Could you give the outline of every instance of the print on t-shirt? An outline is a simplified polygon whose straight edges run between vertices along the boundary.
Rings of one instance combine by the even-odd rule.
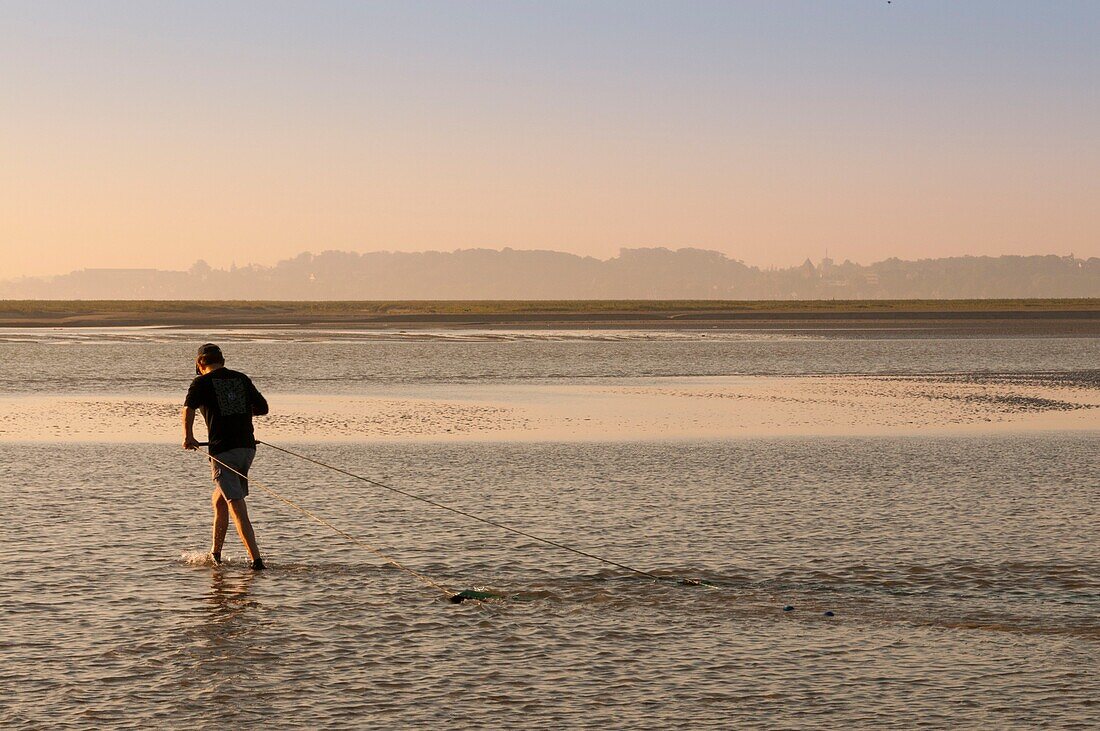
[[[247,399],[246,392],[243,382],[239,379],[231,378],[212,379],[211,383],[213,385],[221,416],[231,416],[247,413]]]

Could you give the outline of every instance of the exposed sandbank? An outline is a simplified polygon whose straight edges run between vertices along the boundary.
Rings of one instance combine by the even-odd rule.
[[[583,384],[454,384],[387,388],[385,395],[272,395],[273,415],[257,419],[258,433],[273,441],[602,441],[684,439],[731,439],[767,436],[864,436],[1071,430],[1100,431],[1100,389],[1093,384],[923,377],[708,377],[656,379],[609,379]],[[179,399],[155,396],[108,396],[0,397],[0,441],[175,442],[179,435]]]

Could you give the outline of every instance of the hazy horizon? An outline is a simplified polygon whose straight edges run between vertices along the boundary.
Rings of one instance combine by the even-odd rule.
[[[1035,252],[1028,254],[983,255],[964,252],[944,257],[916,256],[911,258],[899,257],[870,258],[862,261],[844,258],[837,259],[830,250],[810,252],[786,264],[764,264],[748,260],[733,253],[717,249],[689,246],[621,247],[617,251],[602,255],[575,253],[566,248],[544,248],[472,246],[459,248],[429,248],[421,250],[377,249],[372,250],[332,249],[302,250],[265,261],[250,261],[232,260],[221,264],[199,257],[175,267],[143,266],[111,266],[94,264],[58,271],[27,275],[10,275],[0,271],[0,282],[10,282],[25,278],[46,280],[76,274],[85,271],[141,270],[152,269],[165,273],[188,272],[205,265],[216,271],[228,272],[237,269],[272,269],[303,257],[322,257],[326,255],[351,255],[365,257],[376,255],[407,254],[428,254],[451,255],[473,252],[532,254],[568,255],[592,258],[601,263],[608,263],[619,258],[625,253],[648,250],[671,252],[694,251],[710,254],[721,254],[731,261],[762,272],[792,270],[804,265],[807,261],[818,267],[826,259],[837,265],[846,264],[869,267],[895,258],[906,264],[938,259],[1016,256],[1028,258],[1051,256],[1084,260],[1100,258],[1100,256],[1083,256],[1075,252]]]
[[[763,267],[796,265],[807,257],[861,262],[961,255],[1044,254],[1100,256],[1100,98],[1099,4],[988,1],[854,2],[547,3],[333,2],[318,7],[291,3],[5,3],[0,9],[0,87],[10,102],[0,120],[5,157],[0,176],[0,278],[56,274],[87,267],[184,268],[199,258],[217,267],[277,261],[305,249],[422,251],[473,248],[549,249],[606,258],[622,248],[698,246]]]
[[[186,270],[123,268],[84,269],[56,277],[0,279],[0,299],[218,299],[273,300],[464,300],[727,299],[731,300],[868,299],[984,299],[1100,297],[1100,259],[1052,256],[955,257],[913,260],[889,259],[866,266],[846,261],[821,260],[784,268],[752,267],[716,251],[694,248],[623,248],[616,257],[603,259],[547,250],[464,249],[447,252],[303,252],[274,266],[212,267],[201,259]]]

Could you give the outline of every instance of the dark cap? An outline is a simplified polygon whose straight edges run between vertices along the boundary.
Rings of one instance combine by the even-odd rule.
[[[207,343],[200,346],[197,353],[195,370],[197,375],[201,375],[201,371],[198,363],[200,359],[204,359],[224,362],[224,358],[218,345],[211,343]],[[216,356],[211,359],[210,356]]]

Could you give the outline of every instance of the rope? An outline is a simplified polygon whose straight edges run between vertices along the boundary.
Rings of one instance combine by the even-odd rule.
[[[269,487],[251,478],[210,454],[201,450],[193,450],[248,481],[249,484],[259,487],[279,500],[302,513],[317,522],[331,529],[354,544],[372,553],[391,565],[415,577],[424,584],[437,590],[449,597],[456,596],[453,592],[430,578],[404,565],[367,543],[351,535],[305,508],[298,505]]]
[[[509,526],[421,496],[353,473],[306,456],[261,440],[255,440],[259,443],[279,451],[361,481],[433,506],[518,535],[549,545],[659,581],[670,581],[668,577],[661,577],[646,571],[606,558],[542,537]]]

